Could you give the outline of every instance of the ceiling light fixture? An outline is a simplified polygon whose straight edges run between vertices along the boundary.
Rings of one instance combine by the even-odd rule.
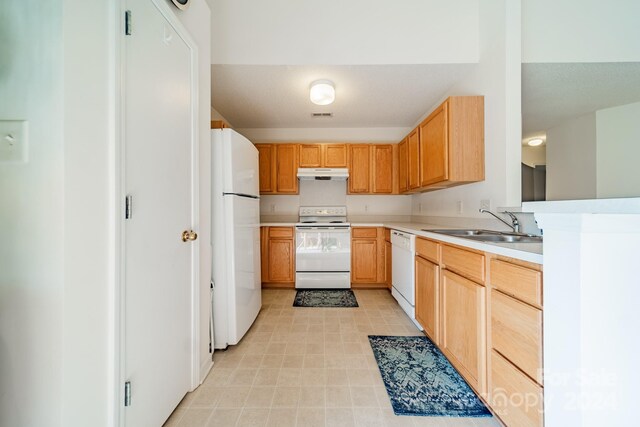
[[[311,102],[317,105],[328,105],[334,102],[335,98],[335,90],[334,86],[332,82],[328,80],[317,80],[312,83],[310,87],[310,98]]]
[[[537,146],[541,145],[544,141],[542,138],[536,138],[529,140],[527,143],[527,145],[532,146]]]

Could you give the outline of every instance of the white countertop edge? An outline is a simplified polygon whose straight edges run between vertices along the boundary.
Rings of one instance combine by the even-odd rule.
[[[640,198],[637,197],[633,198],[620,198],[598,199],[549,201],[539,202],[524,202],[522,205],[522,212],[545,213],[590,213],[597,214],[601,213],[614,214],[635,214],[640,213]]]
[[[296,224],[296,222],[264,222],[259,224],[262,227],[294,227]]]
[[[402,231],[435,240],[492,253],[538,264],[543,264],[543,256],[540,252],[542,251],[542,244],[538,243],[494,243],[480,242],[453,236],[449,236],[437,233],[422,231],[423,228],[444,229],[445,227],[428,224],[397,224],[389,223],[384,225],[385,227]]]

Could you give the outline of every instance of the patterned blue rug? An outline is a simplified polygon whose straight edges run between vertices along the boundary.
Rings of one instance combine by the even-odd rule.
[[[351,289],[309,289],[307,290],[298,290],[293,305],[295,307],[359,307],[355,295]]]
[[[394,410],[395,415],[465,417],[488,417],[492,415],[442,353],[426,336],[369,336],[369,340]]]

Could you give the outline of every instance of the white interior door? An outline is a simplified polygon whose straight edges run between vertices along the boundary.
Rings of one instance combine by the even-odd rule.
[[[124,409],[125,424],[129,426],[161,426],[191,386],[192,331],[191,326],[192,312],[191,299],[194,276],[193,261],[197,255],[197,244],[190,240],[183,242],[182,232],[194,228],[194,154],[193,87],[192,83],[194,62],[192,48],[162,12],[163,8],[153,0],[126,1],[126,8],[131,11],[131,34],[124,37],[124,146],[125,166],[124,189],[132,199],[131,217],[125,220],[124,276],[124,380],[131,382],[131,404]]]

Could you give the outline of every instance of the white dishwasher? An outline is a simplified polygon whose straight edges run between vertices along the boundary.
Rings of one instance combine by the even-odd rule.
[[[392,295],[414,323],[421,330],[423,329],[415,319],[415,235],[395,230],[391,230],[392,256]]]

